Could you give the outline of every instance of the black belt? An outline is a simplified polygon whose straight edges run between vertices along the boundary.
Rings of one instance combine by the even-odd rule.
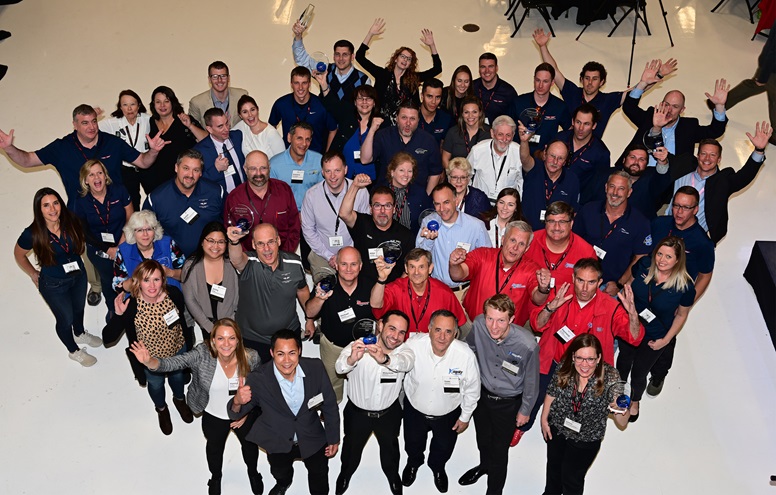
[[[398,403],[398,398],[392,405],[385,409],[377,411],[366,410],[361,408],[357,406],[351,401],[348,402],[356,411],[370,418],[378,419],[386,414]]]
[[[517,400],[523,395],[521,394],[515,396],[511,396],[505,397],[494,394],[482,386],[482,395],[491,400],[499,401],[502,400]]]
[[[464,283],[454,287],[450,287],[453,292],[456,292],[467,289],[469,287],[470,283],[471,282],[466,282]]]

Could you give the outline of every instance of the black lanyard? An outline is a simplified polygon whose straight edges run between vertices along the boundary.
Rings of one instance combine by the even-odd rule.
[[[578,387],[576,383],[575,383],[573,388],[571,400],[572,404],[573,413],[578,415],[581,410],[585,395],[588,388],[590,384],[589,380],[579,397],[577,397]]]
[[[559,267],[570,251],[573,243],[573,236],[572,236],[568,247],[562,254],[556,263],[550,263],[547,257],[544,247],[541,248],[545,264],[550,271],[552,271]]]
[[[335,213],[336,219],[334,232],[337,236],[339,226],[341,220],[337,210],[335,209],[333,204],[328,196],[326,192],[326,184],[324,181],[323,189],[323,193],[326,200],[331,209]],[[348,189],[348,184],[345,180],[345,189],[344,193],[346,194]]]
[[[395,219],[400,222],[402,215],[403,211],[407,204],[408,200],[409,185],[404,190],[404,195],[401,208],[397,203],[395,211]],[[390,189],[396,194],[397,188],[391,184]]]
[[[132,138],[129,128],[129,126],[125,126],[125,131],[131,147],[135,148],[139,138],[139,122],[136,122],[135,126],[136,128],[136,132],[134,140]]]
[[[428,308],[430,300],[431,285],[430,281],[427,281],[427,287],[428,295],[425,302],[424,306],[419,318],[416,317],[414,307],[414,302],[413,293],[409,279],[408,281],[408,294],[410,301],[411,316],[415,324],[416,331],[419,331],[419,323],[423,318]]]
[[[504,154],[497,176],[496,173],[496,168],[495,161],[493,157],[494,150],[494,146],[492,142],[491,147],[491,158],[493,170],[496,177],[495,186],[498,190],[498,183],[500,179],[508,154],[508,150]]]
[[[495,246],[493,247],[499,248],[500,246],[499,228],[497,223],[498,221],[498,219],[496,219],[495,230]]]
[[[76,135],[74,133],[73,138],[74,142],[78,150],[79,150],[86,161],[90,160],[91,158],[87,156]],[[98,143],[94,147],[89,149],[92,153],[92,156],[96,156],[97,154],[99,143],[100,145],[99,138],[98,134]]]
[[[271,198],[271,192],[268,186],[268,194],[264,204],[264,206],[259,217],[259,224],[263,224],[263,218],[268,205]],[[258,214],[258,209],[255,205],[251,197],[249,185],[247,181],[245,184],[247,197],[254,211]]]
[[[93,206],[100,221],[104,226],[108,226],[110,219],[110,203],[106,190],[105,202],[104,202],[106,213],[106,217],[104,220],[102,217],[98,206],[98,202],[94,196],[90,194]]]
[[[499,284],[499,276],[501,269],[500,265],[501,261],[501,255],[499,254],[496,264],[496,294],[500,294],[501,292],[507,285],[519,266],[522,261],[522,256],[520,260],[510,269],[509,274],[503,284]]]

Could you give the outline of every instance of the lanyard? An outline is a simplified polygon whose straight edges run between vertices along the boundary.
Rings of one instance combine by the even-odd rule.
[[[549,188],[548,179],[549,178],[545,178],[544,182],[545,194],[545,207],[548,207],[550,203],[550,200],[561,180],[560,175],[554,183],[551,189]]]
[[[595,137],[591,135],[591,137],[587,144],[586,144],[581,148],[577,151],[573,151],[573,134],[567,144],[570,151],[571,149],[572,157],[569,161],[567,166],[569,167],[575,163],[590,147]]]
[[[495,182],[496,189],[498,189],[498,183],[500,179],[508,154],[508,149],[505,153],[502,159],[498,174],[496,174],[496,168],[495,161],[493,157],[494,151],[494,146],[491,142],[491,158],[494,175],[496,179]]]
[[[579,414],[581,410],[582,405],[587,390],[590,384],[589,380],[578,399],[577,394],[578,390],[578,386],[574,383],[571,400],[572,404],[572,408],[575,414]]]
[[[431,284],[427,280],[427,289],[428,295],[425,302],[424,306],[419,318],[416,317],[414,307],[414,300],[410,281],[408,279],[408,294],[410,301],[410,306],[412,318],[415,324],[416,331],[419,330],[419,323],[423,318],[428,308],[430,300]]]
[[[129,126],[125,126],[125,131],[131,147],[135,148],[136,145],[138,141],[139,135],[139,120],[135,125],[136,131],[134,141],[132,138],[130,131]]]
[[[555,270],[558,266],[560,266],[563,261],[566,257],[570,251],[573,243],[573,236],[572,236],[568,247],[562,254],[558,260],[558,261],[554,263],[550,263],[547,257],[546,251],[545,251],[544,247],[541,248],[545,264],[546,264],[547,268],[551,271]]]
[[[264,206],[259,217],[259,224],[263,224],[263,218],[266,210],[269,204],[271,197],[271,192],[268,188],[268,194],[264,203]],[[258,209],[255,205],[250,195],[249,186],[248,182],[245,182],[246,192],[249,201],[254,211],[258,214]]]
[[[490,95],[487,102],[485,102],[483,97],[482,96],[482,91],[484,87],[484,85],[482,88],[478,89],[478,95],[480,99],[483,103],[483,112],[486,111],[493,98],[496,89],[497,83],[490,92]]]
[[[104,220],[102,217],[98,206],[98,202],[93,195],[90,195],[92,202],[93,206],[100,221],[104,226],[108,226],[110,219],[110,203],[106,190],[105,204],[104,202],[106,213],[106,217]]]
[[[494,247],[498,248],[500,247],[500,243],[499,228],[497,223],[498,219],[496,222],[495,229],[495,245]]]
[[[74,142],[77,148],[81,153],[85,160],[86,161],[87,161],[91,158],[86,155],[86,154],[77,137],[74,133],[73,138]],[[100,143],[99,140],[99,135],[98,138],[98,143],[92,148],[90,148],[91,153],[93,156],[97,155],[97,149]]]
[[[501,255],[499,254],[496,265],[496,273],[495,277],[496,281],[496,294],[500,294],[501,292],[507,285],[519,266],[522,261],[522,256],[520,259],[509,271],[509,273],[506,279],[503,284],[499,284],[499,276],[501,269],[500,265],[501,263]]]
[[[692,187],[699,191],[699,196],[703,196],[705,189],[705,181],[704,183],[704,187],[699,190],[697,188],[695,185],[695,174],[694,172],[691,176],[691,183]]]
[[[56,242],[62,249],[66,254],[70,255],[70,243],[65,232],[61,232],[61,237],[58,237],[49,231],[49,236],[51,241]],[[65,240],[64,245],[60,240],[60,238]]]
[[[311,106],[309,100],[307,104],[307,110],[305,114],[304,109],[304,105],[300,105],[294,101],[292,103],[292,108],[294,112],[297,122],[303,122],[301,121],[307,122],[307,118],[311,113]],[[303,118],[301,118],[297,108],[301,108],[303,113],[302,114]]]
[[[618,217],[611,225],[611,227],[607,234],[606,233],[601,241],[605,241],[615,230],[620,219],[624,217],[624,213],[623,216]],[[604,224],[604,218],[606,214],[605,210],[601,219],[600,228],[600,232],[603,233],[605,229]],[[608,216],[607,219],[608,222]]]
[[[409,185],[404,190],[404,195],[401,206],[400,208],[398,204],[396,205],[395,218],[398,221],[400,221],[402,217],[402,213],[407,204],[408,199]],[[396,194],[397,187],[396,189],[391,183],[390,187],[392,191]]]
[[[341,220],[337,210],[335,209],[333,204],[326,192],[326,185],[324,181],[323,189],[323,193],[326,200],[331,209],[335,213],[336,219],[334,232],[337,236],[339,226]],[[345,189],[344,193],[347,193],[348,185],[347,181],[345,181]]]
[[[656,290],[657,288],[657,284],[655,279],[653,278],[647,286],[648,290],[648,306],[651,307],[651,305],[653,298],[652,291],[653,283],[654,285]],[[655,298],[656,298],[665,291],[661,289],[659,290],[658,290],[654,297]]]

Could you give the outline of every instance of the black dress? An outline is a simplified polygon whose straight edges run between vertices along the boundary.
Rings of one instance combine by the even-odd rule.
[[[178,155],[183,151],[193,148],[197,141],[195,136],[191,132],[176,116],[170,128],[164,133],[160,137],[166,141],[171,141],[159,153],[155,162],[149,169],[140,170],[142,184],[147,194],[149,194],[157,187],[175,176],[175,165]],[[149,135],[153,137],[159,132],[155,119],[151,118],[149,125]],[[199,124],[192,120],[195,126]]]

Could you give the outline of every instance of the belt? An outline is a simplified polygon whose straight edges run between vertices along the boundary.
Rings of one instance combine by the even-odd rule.
[[[370,418],[378,419],[388,413],[396,403],[395,401],[392,405],[385,409],[377,411],[366,410],[357,406],[352,402],[348,402],[354,409],[356,411]]]
[[[453,292],[458,292],[462,290],[464,290],[468,288],[470,284],[470,282],[466,282],[454,287],[450,287]]]
[[[499,401],[504,400],[516,400],[522,396],[522,394],[514,396],[503,397],[503,396],[496,395],[491,392],[483,387],[482,390],[482,395],[491,400]]]

